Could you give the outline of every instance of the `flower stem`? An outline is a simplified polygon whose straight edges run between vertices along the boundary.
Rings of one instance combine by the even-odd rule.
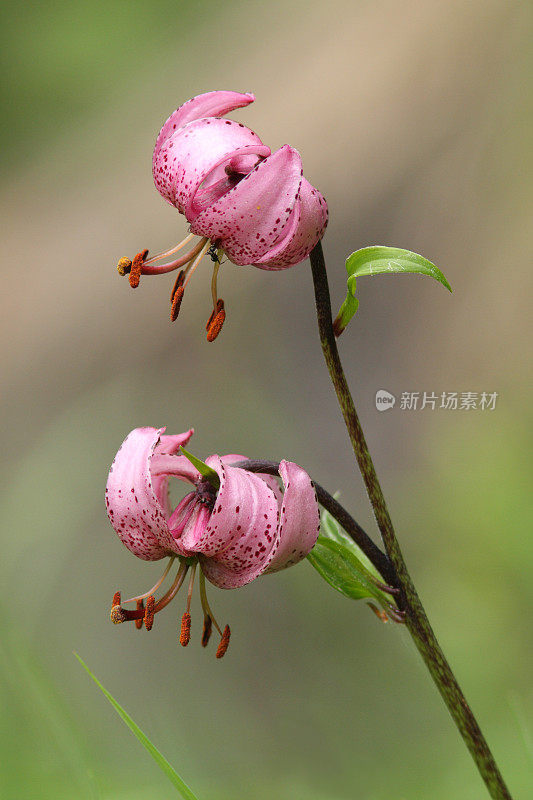
[[[400,594],[397,605],[406,613],[406,625],[480,773],[493,800],[512,800],[489,747],[435,636],[409,573],[398,542],[374,466],[345,376],[339,355],[333,328],[330,295],[322,247],[320,241],[310,254],[319,332],[323,353],[357,460],[388,557],[393,565]]]

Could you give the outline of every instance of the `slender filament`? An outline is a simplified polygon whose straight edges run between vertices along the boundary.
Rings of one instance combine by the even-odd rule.
[[[161,252],[155,255],[148,259],[145,263],[150,263],[173,254],[181,249],[192,240],[195,236],[195,234],[191,233],[182,240],[182,241],[172,248]]]
[[[200,593],[201,602],[205,617],[209,617],[221,637],[223,636],[222,631],[215,618],[208,603],[205,584],[205,577],[202,570],[200,569],[199,583]]]
[[[161,577],[151,589],[144,593],[137,596],[135,596],[124,601],[125,603],[142,600],[149,596],[154,594],[161,585],[165,579],[169,572],[175,559],[175,556],[172,556],[169,561]]]
[[[188,273],[183,286],[184,290],[187,285],[190,279],[196,268],[200,262],[203,258],[210,246],[210,243],[208,239],[205,238],[201,240],[198,246],[202,245],[194,262],[187,268],[186,272]]]
[[[209,242],[204,236],[189,252],[177,259],[171,262],[157,266],[143,262],[141,270],[143,274],[162,274],[170,272],[182,267],[191,261],[201,252],[203,253],[203,248],[208,246]]]

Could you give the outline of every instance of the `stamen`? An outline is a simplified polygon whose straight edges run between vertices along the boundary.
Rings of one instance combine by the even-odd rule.
[[[212,276],[211,287],[213,303],[214,310],[217,306],[218,295],[217,294],[217,280],[218,272],[220,267],[220,263],[218,259],[218,253],[216,259],[214,263],[213,274]]]
[[[180,643],[183,647],[187,646],[190,640],[191,621],[190,610],[195,575],[197,564],[196,562],[192,565],[187,596],[187,604],[186,611],[183,615],[181,623]]]
[[[112,608],[117,605],[120,606],[121,602],[121,593],[118,591],[114,593],[114,594],[112,602]]]
[[[129,273],[132,265],[132,261],[126,257],[121,257],[117,265],[117,270],[120,275],[123,276],[128,273]]]
[[[154,265],[148,262],[144,262],[142,266],[142,274],[150,274],[152,275],[168,273],[186,265],[187,264],[198,255],[208,240],[204,236],[194,247],[180,258],[168,263],[160,265]]]
[[[224,308],[224,303],[220,298],[216,303],[207,322],[205,328],[207,332],[212,324],[214,318],[218,312]]]
[[[145,262],[148,264],[165,257],[169,256],[183,248],[189,242],[194,238],[196,234],[190,233],[177,245],[172,248],[168,249],[167,251],[163,251],[151,257]]]
[[[186,610],[188,614],[190,612],[190,608],[192,597],[194,582],[197,565],[196,561],[191,568],[191,574],[189,582],[187,597],[187,606]]]
[[[157,590],[161,585],[165,579],[175,559],[175,556],[172,556],[169,561],[161,577],[151,589],[144,593],[124,601],[125,603],[142,600],[146,598],[150,595],[154,595]],[[120,600],[119,598],[118,604],[120,604]]]
[[[188,565],[182,562],[175,579],[172,585],[166,593],[156,604],[153,612],[156,613],[161,610],[169,604],[178,592],[182,585],[188,570]]]
[[[207,342],[213,342],[217,338],[222,328],[226,315],[224,308],[224,304],[222,300],[219,300],[217,304],[218,310],[211,321],[207,330]]]
[[[181,623],[180,639],[180,643],[183,647],[187,646],[190,640],[191,620],[190,613],[186,612],[183,615]]]
[[[142,629],[143,625],[144,617],[144,603],[142,599],[138,599],[136,604],[137,608],[138,611],[142,611],[143,615],[143,617],[139,619],[135,619],[135,626],[138,630]]]
[[[189,567],[182,561],[173,583],[164,596],[157,602],[153,608],[154,615],[168,605],[180,589]],[[148,609],[148,602],[146,610],[139,608],[132,610],[123,608],[118,604],[114,604],[111,610],[110,618],[114,624],[118,624],[127,621],[142,619],[146,622],[146,612]],[[117,592],[114,597],[114,600],[121,595]]]
[[[212,619],[209,615],[205,615],[204,619],[201,644],[202,644],[202,647],[206,647],[209,641],[211,635],[212,629]]]
[[[183,284],[185,276],[185,272],[181,269],[177,277],[170,295],[171,304],[172,303],[175,293],[179,287],[181,287]]]
[[[144,622],[146,630],[150,631],[153,625],[155,610],[155,598],[153,595],[149,595],[147,599],[146,606],[144,613]]]
[[[208,250],[210,246],[209,240],[207,238],[203,238],[200,243],[202,245],[195,260],[192,264],[187,271],[188,272],[185,283],[183,288],[185,288],[196,268],[201,261]]]
[[[173,294],[171,309],[171,321],[174,322],[177,318],[179,314],[180,309],[184,294],[184,289],[182,286],[178,286],[175,290]],[[179,275],[183,275],[182,271]]]
[[[230,627],[226,625],[216,653],[216,658],[218,659],[222,658],[225,654],[228,648],[231,634]]]
[[[201,570],[199,579],[200,587],[200,594],[201,602],[204,613],[204,623],[202,637],[202,646],[206,648],[211,634],[213,624],[221,637],[216,654],[216,658],[222,658],[228,649],[230,637],[230,629],[227,624],[223,632],[217,622],[208,603],[205,585],[205,576]]]
[[[136,254],[131,265],[129,277],[129,281],[131,288],[137,288],[139,284],[142,271],[143,264],[145,260],[148,253],[148,249],[146,249]]]

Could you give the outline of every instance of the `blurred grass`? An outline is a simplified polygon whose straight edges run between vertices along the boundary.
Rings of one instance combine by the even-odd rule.
[[[415,249],[440,264],[455,289],[451,299],[406,275],[360,286],[361,309],[340,347],[408,560],[439,636],[515,795],[526,800],[530,787],[533,723],[531,605],[532,540],[530,534],[529,343],[531,104],[522,87],[531,74],[531,21],[527,6],[501,2],[425,3],[414,9],[394,2],[259,4],[79,2],[68,5],[53,1],[41,4],[4,3],[2,11],[2,146],[6,173],[0,204],[7,225],[3,301],[3,464],[1,470],[3,625],[1,652],[0,794],[1,798],[168,798],[168,785],[82,674],[71,653],[78,650],[203,799],[386,800],[480,800],[480,781],[404,631],[379,624],[365,608],[335,595],[306,564],[235,592],[211,592],[216,613],[233,626],[232,648],[221,664],[199,647],[197,608],[191,645],[185,652],[175,643],[181,608],[166,611],[150,635],[107,624],[112,591],[145,589],[160,567],[138,562],[123,549],[107,524],[101,496],[107,470],[120,441],[134,425],[165,424],[174,432],[195,424],[194,453],[237,452],[299,461],[374,530],[318,350],[307,264],[274,276],[228,267],[220,278],[230,314],[215,349],[205,344],[201,332],[209,291],[205,274],[197,279],[176,329],[166,319],[167,286],[154,281],[133,298],[117,281],[112,262],[134,244],[170,243],[184,228],[151,187],[150,151],[158,126],[177,103],[199,91],[220,87],[257,91],[258,103],[240,116],[274,145],[289,141],[302,149],[308,176],[326,193],[332,214],[325,246],[337,308],[345,291],[344,255],[374,241]],[[377,390],[498,390],[497,411],[475,415],[380,415],[372,405]]]

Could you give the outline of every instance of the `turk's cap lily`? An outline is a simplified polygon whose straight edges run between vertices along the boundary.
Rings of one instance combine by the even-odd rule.
[[[192,581],[197,565],[200,570],[200,587],[205,620],[210,619],[218,629],[208,605],[203,584],[204,577],[217,587],[227,589],[241,587],[263,574],[279,571],[304,559],[316,543],[320,525],[318,504],[314,487],[307,473],[295,463],[282,461],[278,467],[283,489],[273,476],[252,473],[231,465],[247,459],[240,455],[211,456],[204,462],[219,477],[217,490],[180,451],[193,435],[193,429],[178,435],[164,435],[165,429],[146,427],[133,430],[121,446],[110,470],[106,490],[106,503],[109,519],[118,536],[133,554],[144,560],[179,559],[180,567],[175,582],[163,600],[155,604],[155,612],[168,603],[181,584],[188,568],[192,570]],[[168,497],[168,484],[171,476],[190,484],[192,489],[172,510]],[[129,612],[122,608],[118,594],[113,601],[112,620],[118,622],[146,617],[144,606]],[[141,602],[151,591],[131,599]],[[191,583],[188,598],[187,615],[190,607]]]
[[[226,91],[213,91],[193,98],[177,109],[164,124],[157,138],[153,156],[153,172],[156,188],[166,200],[184,214],[193,232],[214,241],[236,265],[250,264],[266,269],[283,269],[304,259],[322,236],[327,223],[327,205],[321,194],[304,179],[301,157],[297,150],[286,144],[273,154],[255,132],[240,123],[222,117],[255,101],[254,94]]]
[[[121,274],[129,273],[130,286],[138,287],[141,274],[159,274],[180,269],[171,297],[171,319],[177,317],[186,285],[204,255],[209,253],[214,264],[212,287],[214,312],[207,327],[209,342],[216,338],[225,316],[223,303],[218,299],[216,285],[218,269],[224,254],[236,265],[252,265],[265,270],[285,269],[305,259],[323,235],[328,221],[328,211],[325,199],[304,177],[300,153],[288,144],[272,152],[256,133],[241,123],[225,118],[226,114],[249,105],[255,99],[253,94],[228,91],[213,91],[192,98],[173,112],[161,129],[154,148],[152,166],[155,186],[164,199],[184,215],[190,227],[190,234],[174,248],[148,258],[148,250],[141,250],[133,260],[122,258],[117,267]],[[201,238],[183,255],[163,264],[154,263],[162,258],[174,254],[191,242],[195,235]]]

